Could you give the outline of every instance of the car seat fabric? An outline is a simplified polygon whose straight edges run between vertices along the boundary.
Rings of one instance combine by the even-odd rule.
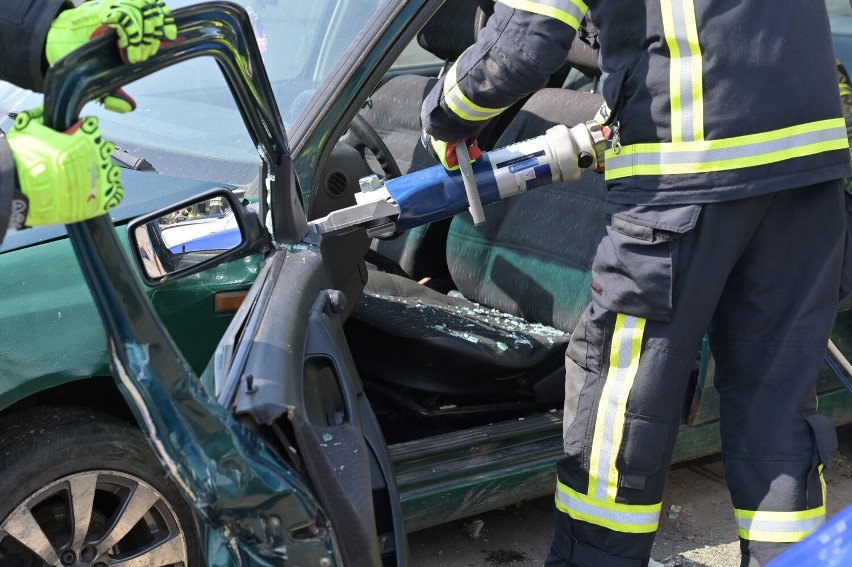
[[[536,189],[486,207],[486,225],[474,228],[468,214],[453,218],[447,241],[447,263],[459,293],[448,297],[413,281],[388,274],[372,273],[346,330],[358,365],[367,376],[436,392],[517,392],[519,383],[531,387],[537,379],[560,369],[569,334],[590,298],[589,271],[599,235],[602,204],[606,194],[602,175],[587,173],[575,184],[560,183]],[[592,118],[602,102],[600,95],[547,89],[532,96],[501,138],[501,146],[541,134],[557,123],[572,125]],[[557,393],[541,403],[559,402],[562,394]]]
[[[375,377],[412,388],[451,395],[479,395],[515,392],[517,385],[509,379],[536,369],[536,374],[542,374],[560,364],[569,334],[545,325],[537,325],[503,312],[473,303],[458,295],[446,295],[408,279],[381,272],[372,272],[346,332],[348,340],[362,375]]]
[[[450,0],[442,5],[435,14],[418,34],[417,41],[423,49],[446,61],[455,61],[467,48],[475,43],[478,29],[482,24],[479,14],[480,0]]]
[[[598,50],[590,46],[577,35],[573,41],[567,57],[567,65],[572,68],[576,69],[585,75],[591,78],[600,77],[602,73],[598,60]]]
[[[555,183],[485,207],[486,224],[475,228],[468,214],[456,216],[451,225],[447,245],[447,260],[452,278],[460,292],[470,300],[523,318],[529,321],[553,326],[567,332],[572,331],[580,315],[591,297],[589,284],[591,261],[597,245],[601,206],[606,193],[602,175],[587,171],[578,183]],[[592,118],[602,103],[600,95],[552,89],[546,89],[534,94],[498,141],[500,146],[539,135],[558,123],[573,125]]]
[[[571,189],[557,186],[537,189],[534,196],[512,207],[493,207],[486,210],[486,224],[475,228],[468,214],[458,218],[451,225],[447,246],[447,258],[452,279],[463,296],[472,301],[533,322],[552,326],[570,333],[590,298],[590,277],[588,259],[595,253],[598,215],[590,213],[600,208],[600,201],[583,194],[564,194]],[[572,241],[567,249],[565,239],[553,233],[558,230],[571,234]],[[573,210],[566,211],[565,202],[570,203]]]

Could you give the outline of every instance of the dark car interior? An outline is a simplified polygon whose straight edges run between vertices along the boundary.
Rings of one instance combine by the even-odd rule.
[[[351,351],[389,442],[405,441],[455,429],[562,408],[564,388],[563,355],[571,333],[590,297],[589,274],[605,191],[603,176],[587,172],[577,184],[556,183],[486,207],[486,224],[475,228],[468,213],[387,238],[373,240],[367,255],[366,285],[344,326]],[[442,72],[471,44],[493,10],[492,0],[457,0],[444,4],[417,36],[419,45],[445,63],[438,69],[416,69],[416,74],[391,71],[371,95],[328,161],[336,168],[325,172],[325,184],[309,205],[313,219],[354,200],[345,179],[360,169],[389,177],[437,165],[420,142],[420,105]],[[599,74],[595,50],[577,39],[563,68],[551,77],[548,87],[517,103],[487,127],[478,140],[485,151],[537,136],[558,123],[570,126],[592,119],[604,100],[594,92]]]

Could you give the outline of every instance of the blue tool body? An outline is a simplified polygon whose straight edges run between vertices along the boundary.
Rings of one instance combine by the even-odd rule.
[[[385,186],[388,192],[398,205],[400,212],[396,224],[397,231],[402,231],[449,217],[468,210],[468,202],[460,171],[448,172],[443,166],[439,165],[386,181]],[[483,205],[495,202],[501,198],[491,163],[487,155],[483,156],[472,164],[478,190]]]

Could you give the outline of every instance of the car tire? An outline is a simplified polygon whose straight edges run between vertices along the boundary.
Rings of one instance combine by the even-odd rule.
[[[14,412],[0,418],[0,509],[0,565],[30,566],[86,564],[101,567],[132,558],[126,565],[195,567],[203,564],[198,533],[192,510],[168,478],[139,430],[133,425],[104,414],[79,408],[41,407]]]

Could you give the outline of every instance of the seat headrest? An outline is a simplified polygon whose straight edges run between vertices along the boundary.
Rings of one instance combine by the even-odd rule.
[[[483,26],[489,12],[493,12],[493,0],[447,0],[418,34],[417,39],[420,46],[441,59],[455,61],[467,48],[475,43],[477,33]]]
[[[518,141],[527,139],[544,134],[546,130],[555,125],[560,124],[571,126],[593,119],[604,100],[600,94],[574,91],[565,89],[546,88],[537,92],[525,103],[497,141],[494,147],[502,147]]]
[[[602,73],[598,61],[598,50],[594,48],[577,36],[575,37],[567,57],[566,64],[571,67],[575,68],[583,74],[589,77],[600,77]]]

